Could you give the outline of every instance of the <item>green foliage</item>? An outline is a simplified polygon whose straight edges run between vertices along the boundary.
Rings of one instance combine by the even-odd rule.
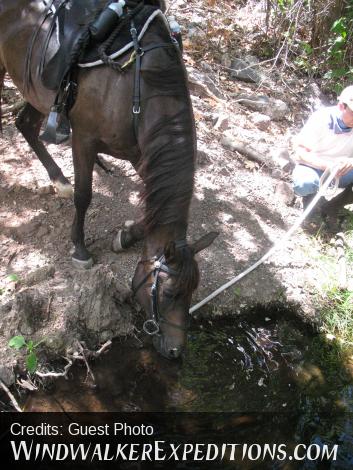
[[[8,344],[10,347],[19,350],[26,347],[26,354],[27,352],[26,361],[26,367],[29,373],[34,373],[37,368],[38,363],[38,359],[35,350],[44,340],[38,341],[40,342],[35,343],[31,340],[26,341],[24,337],[20,335],[11,338]]]
[[[305,75],[321,79],[325,87],[339,93],[345,85],[353,81],[353,1],[342,4],[335,0],[318,0],[314,2],[309,0],[275,0],[270,3],[272,33],[277,40],[277,50],[273,53],[280,59],[284,57],[284,65],[290,65],[290,58],[298,71]]]
[[[8,344],[11,347],[18,350],[25,346],[26,344],[26,342],[23,336],[15,336],[13,337],[12,337]]]

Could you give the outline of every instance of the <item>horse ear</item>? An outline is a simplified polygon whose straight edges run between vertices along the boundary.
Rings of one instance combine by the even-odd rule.
[[[194,252],[195,254],[211,245],[215,239],[219,234],[219,232],[209,232],[198,240],[191,244],[190,246]]]
[[[176,255],[176,248],[175,243],[174,241],[170,241],[165,247],[164,251],[164,255],[167,263],[169,263],[175,261]]]

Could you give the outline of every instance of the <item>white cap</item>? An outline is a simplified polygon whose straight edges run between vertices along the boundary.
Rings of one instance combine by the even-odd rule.
[[[123,12],[123,9],[125,5],[125,0],[119,0],[118,2],[114,2],[109,5],[108,8],[114,11],[119,17],[122,16]]]
[[[342,91],[339,97],[338,98],[339,102],[346,104],[349,108],[353,110],[353,85],[351,85],[342,90]]]

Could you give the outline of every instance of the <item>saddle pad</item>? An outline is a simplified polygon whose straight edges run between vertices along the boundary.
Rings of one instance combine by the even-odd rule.
[[[147,5],[134,17],[134,21],[137,32],[138,39],[141,40],[150,25],[157,16],[161,17],[169,29],[169,26],[166,18],[162,11],[152,6]],[[122,55],[130,49],[133,48],[133,43],[130,31],[131,23],[127,23],[122,29],[111,47],[106,52],[111,59],[115,59]],[[91,45],[80,59],[78,66],[84,68],[97,66],[103,64],[102,60],[99,57],[98,50],[99,44],[95,45]]]

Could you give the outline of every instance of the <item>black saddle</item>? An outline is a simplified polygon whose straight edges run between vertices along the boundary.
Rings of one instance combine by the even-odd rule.
[[[49,29],[43,48],[39,73],[44,87],[57,92],[56,98],[48,117],[44,131],[40,137],[44,141],[52,143],[60,143],[66,140],[70,134],[70,123],[68,117],[68,112],[72,106],[75,99],[76,80],[74,71],[79,61],[86,66],[92,66],[101,55],[99,50],[100,44],[91,41],[89,26],[98,16],[107,4],[107,0],[54,0],[51,4]],[[107,45],[105,55],[119,50],[128,44],[133,48],[130,23],[124,23],[111,44]],[[130,0],[129,4],[140,4],[134,11],[134,23],[137,35],[139,35],[146,21],[158,7],[150,5],[145,6],[138,0]]]
[[[43,48],[42,55],[42,66],[41,75],[42,81],[45,87],[52,90],[58,90],[72,65],[73,58],[72,53],[79,53],[78,49],[84,35],[87,34],[87,26],[103,8],[107,0],[55,0],[52,6],[51,24],[49,28],[48,36]]]

